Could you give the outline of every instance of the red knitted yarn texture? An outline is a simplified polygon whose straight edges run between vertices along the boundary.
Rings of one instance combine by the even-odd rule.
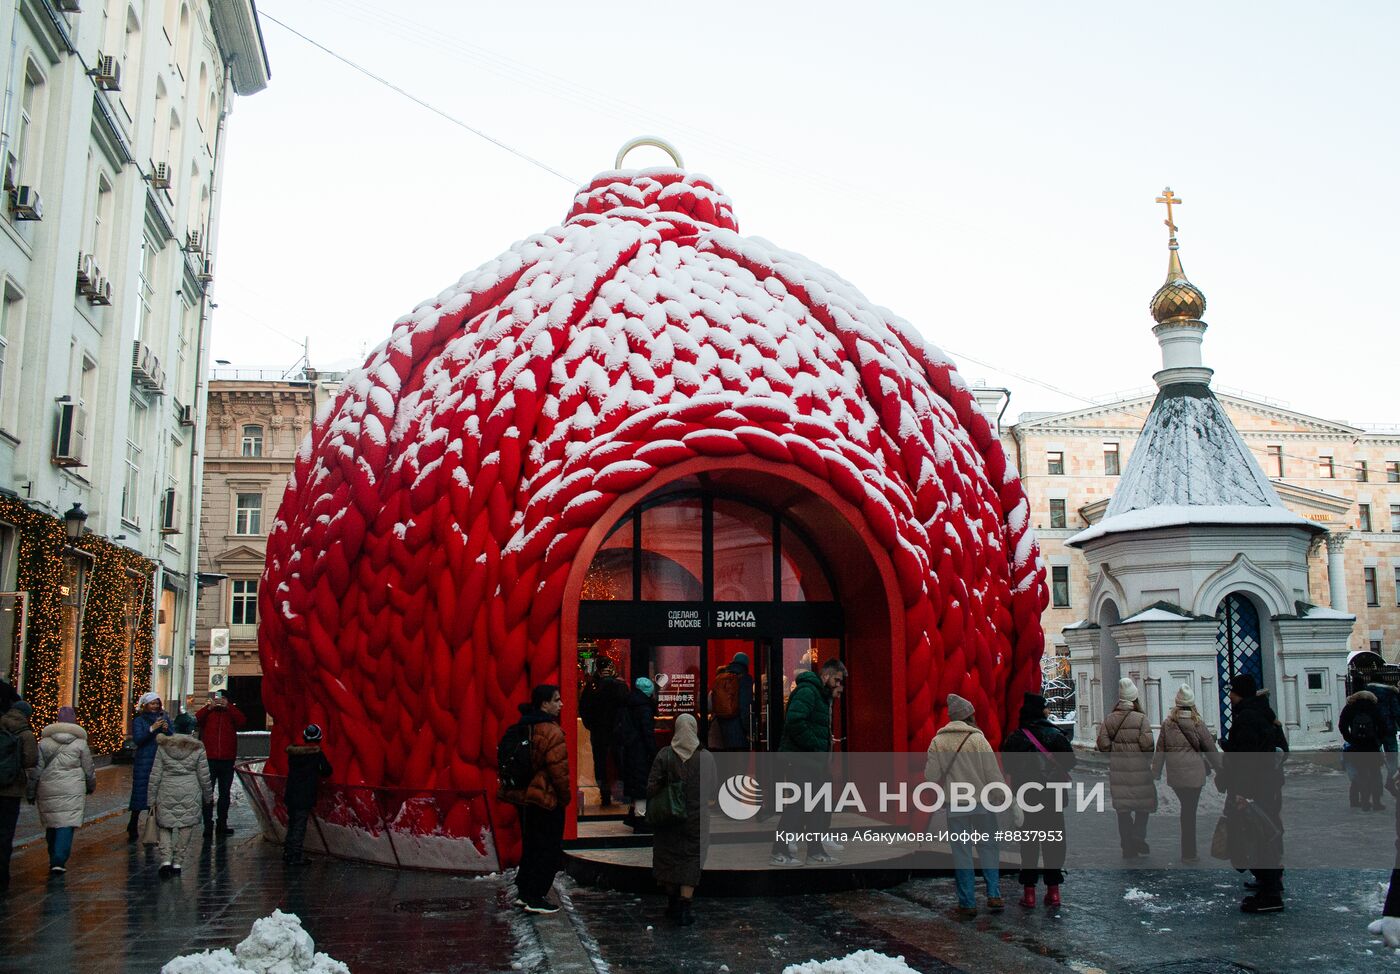
[[[1020,478],[952,363],[904,321],[872,303],[837,275],[763,240],[740,236],[730,200],[703,176],[672,169],[603,172],[578,194],[563,226],[527,238],[396,322],[390,336],[346,382],[301,448],[273,529],[259,595],[264,699],[274,719],[272,771],[290,735],[309,722],[321,724],[338,782],[495,792],[495,744],[535,682],[559,682],[564,584],[587,531],[614,501],[682,460],[745,455],[798,468],[823,480],[858,512],[895,567],[905,614],[906,724],[894,738],[911,750],[927,747],[951,691],[972,700],[988,738],[998,742],[1026,692],[1039,689],[1046,585]],[[433,826],[455,836],[480,830],[464,803]],[[497,843],[506,862],[517,854],[510,811],[496,809]]]

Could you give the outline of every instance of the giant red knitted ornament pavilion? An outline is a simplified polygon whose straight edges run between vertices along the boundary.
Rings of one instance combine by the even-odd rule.
[[[619,502],[687,461],[752,462],[817,478],[838,496],[895,571],[903,639],[888,651],[901,657],[903,719],[884,747],[922,749],[943,720],[946,693],[971,699],[990,738],[997,741],[1025,691],[1039,687],[1046,584],[1017,472],[952,364],[905,322],[871,303],[846,281],[800,256],[739,233],[729,199],[703,176],[669,168],[601,173],[578,193],[563,225],[523,240],[402,318],[317,420],[301,449],[270,538],[260,606],[264,698],[275,723],[272,767],[291,733],[311,721],[322,724],[338,782],[494,792],[494,745],[535,682],[562,682],[561,633],[571,632],[565,586],[590,532]]]

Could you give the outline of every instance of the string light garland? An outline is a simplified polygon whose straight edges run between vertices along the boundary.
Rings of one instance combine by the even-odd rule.
[[[17,534],[17,590],[29,592],[28,628],[24,663],[24,696],[34,708],[33,725],[40,728],[55,720],[63,684],[65,608],[75,608],[82,616],[76,669],[78,721],[88,732],[90,746],[96,754],[118,751],[125,736],[126,719],[137,696],[150,688],[154,620],[152,580],[156,564],[139,554],[94,534],[69,543],[62,520],[32,509],[20,500],[0,497],[0,520],[14,526]],[[64,559],[83,559],[85,591],[73,592]],[[18,653],[19,633],[17,625],[11,653]],[[129,623],[135,608],[135,627]],[[74,547],[83,554],[69,554]]]

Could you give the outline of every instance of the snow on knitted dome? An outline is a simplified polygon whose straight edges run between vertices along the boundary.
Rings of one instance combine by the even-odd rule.
[[[993,740],[1039,682],[1045,585],[1022,484],[954,366],[905,322],[871,303],[840,277],[793,253],[739,234],[729,199],[705,177],[676,169],[603,172],[578,193],[564,225],[526,238],[397,322],[390,336],[346,382],[303,445],[272,532],[260,598],[264,697],[279,730],[320,722],[339,780],[421,787],[494,790],[494,745],[534,680],[558,679],[561,602],[565,581],[585,533],[616,498],[684,459],[748,454],[815,473],[859,511],[898,572],[906,616],[907,725],[896,738],[923,749],[938,723],[949,691],[969,698]]]

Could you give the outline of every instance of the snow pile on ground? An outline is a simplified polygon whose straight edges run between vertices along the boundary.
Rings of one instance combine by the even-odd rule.
[[[916,970],[905,964],[903,956],[891,957],[872,950],[861,950],[843,958],[820,961],[814,960],[786,967],[782,974],[920,974]]]
[[[1132,887],[1126,891],[1123,898],[1125,902],[1134,903],[1147,903],[1157,899],[1157,895],[1142,889]]]
[[[313,939],[302,927],[299,917],[275,909],[273,915],[255,921],[250,935],[232,951],[224,949],[183,956],[170,961],[161,969],[161,974],[351,974],[348,967],[323,953],[316,953]]]

